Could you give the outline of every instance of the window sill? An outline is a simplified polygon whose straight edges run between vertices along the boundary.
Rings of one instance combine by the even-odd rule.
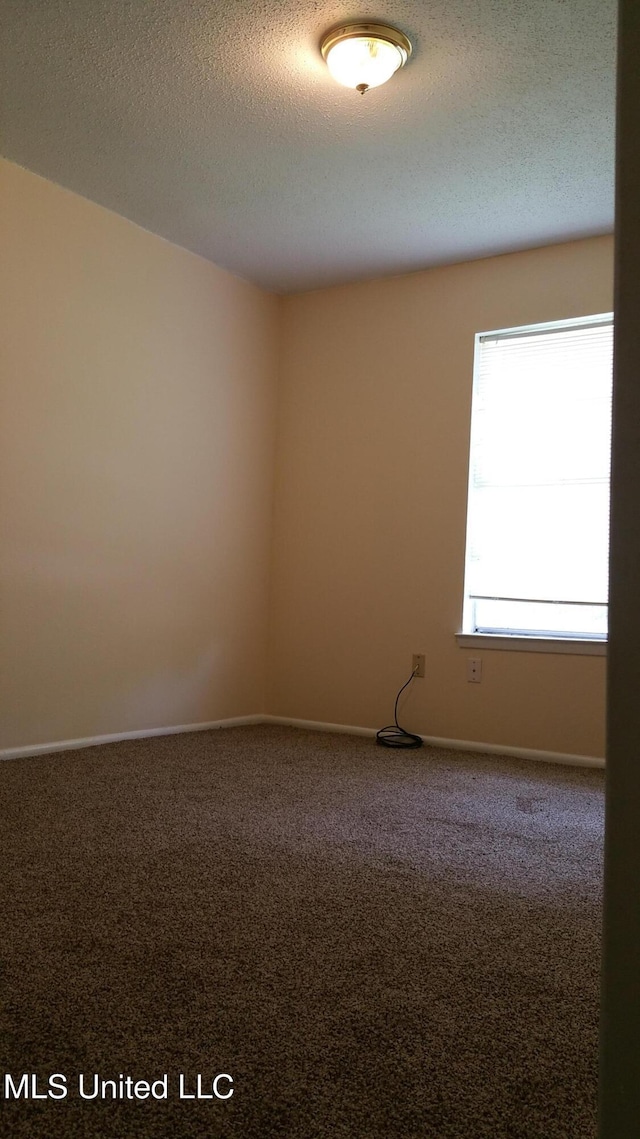
[[[575,655],[607,656],[607,642],[603,641],[584,639],[489,634],[479,633],[457,633],[456,643],[461,647],[480,649],[490,649]]]

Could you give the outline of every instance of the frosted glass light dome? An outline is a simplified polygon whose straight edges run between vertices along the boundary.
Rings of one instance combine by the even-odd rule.
[[[388,80],[408,59],[412,51],[410,41],[400,31],[385,25],[359,24],[340,27],[327,34],[321,45],[321,52],[333,77],[341,84],[363,94],[371,88],[379,86]]]

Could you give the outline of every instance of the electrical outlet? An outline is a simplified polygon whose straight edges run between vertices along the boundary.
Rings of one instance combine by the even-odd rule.
[[[425,654],[414,654],[412,658],[412,667],[414,677],[424,678],[425,674]]]
[[[471,683],[481,683],[482,677],[482,658],[467,658],[467,681]]]

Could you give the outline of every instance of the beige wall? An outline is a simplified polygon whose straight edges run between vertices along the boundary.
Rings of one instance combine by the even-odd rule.
[[[279,301],[90,203],[8,163],[2,161],[2,318],[5,331],[0,374],[0,640],[3,672],[0,681],[0,748],[221,718],[263,711]]]
[[[286,299],[284,310],[284,341],[278,446],[269,707],[274,714],[378,728],[392,719],[394,693],[410,673],[412,652],[426,653],[427,677],[413,684],[400,718],[412,729],[429,735],[596,756],[603,756],[605,659],[462,649],[453,640],[461,620],[470,409],[474,335],[477,331],[609,311],[612,306],[612,239],[600,238],[362,284],[325,290]],[[483,681],[479,686],[466,683],[466,656],[483,656]]]
[[[412,652],[426,652],[427,680],[414,683],[401,713],[407,726],[429,735],[593,755],[604,754],[604,659],[483,651],[483,684],[466,684],[466,651],[455,645],[461,610],[473,335],[479,330],[605,311],[612,305],[612,241],[603,238],[289,298],[284,303],[102,209],[7,162],[1,162],[3,253],[0,271],[5,338],[0,372],[0,748],[217,719],[264,711],[312,720],[377,727],[391,720],[395,692],[409,673]],[[276,382],[280,362],[276,522],[272,528]],[[271,646],[267,694],[267,620],[270,615]],[[268,606],[270,540],[273,596]]]

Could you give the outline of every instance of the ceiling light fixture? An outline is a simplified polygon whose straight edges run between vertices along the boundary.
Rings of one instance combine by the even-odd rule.
[[[361,23],[341,26],[327,33],[321,42],[321,52],[333,77],[338,82],[363,94],[371,88],[381,85],[406,63],[412,52],[412,46],[408,38],[397,29],[383,24]]]

